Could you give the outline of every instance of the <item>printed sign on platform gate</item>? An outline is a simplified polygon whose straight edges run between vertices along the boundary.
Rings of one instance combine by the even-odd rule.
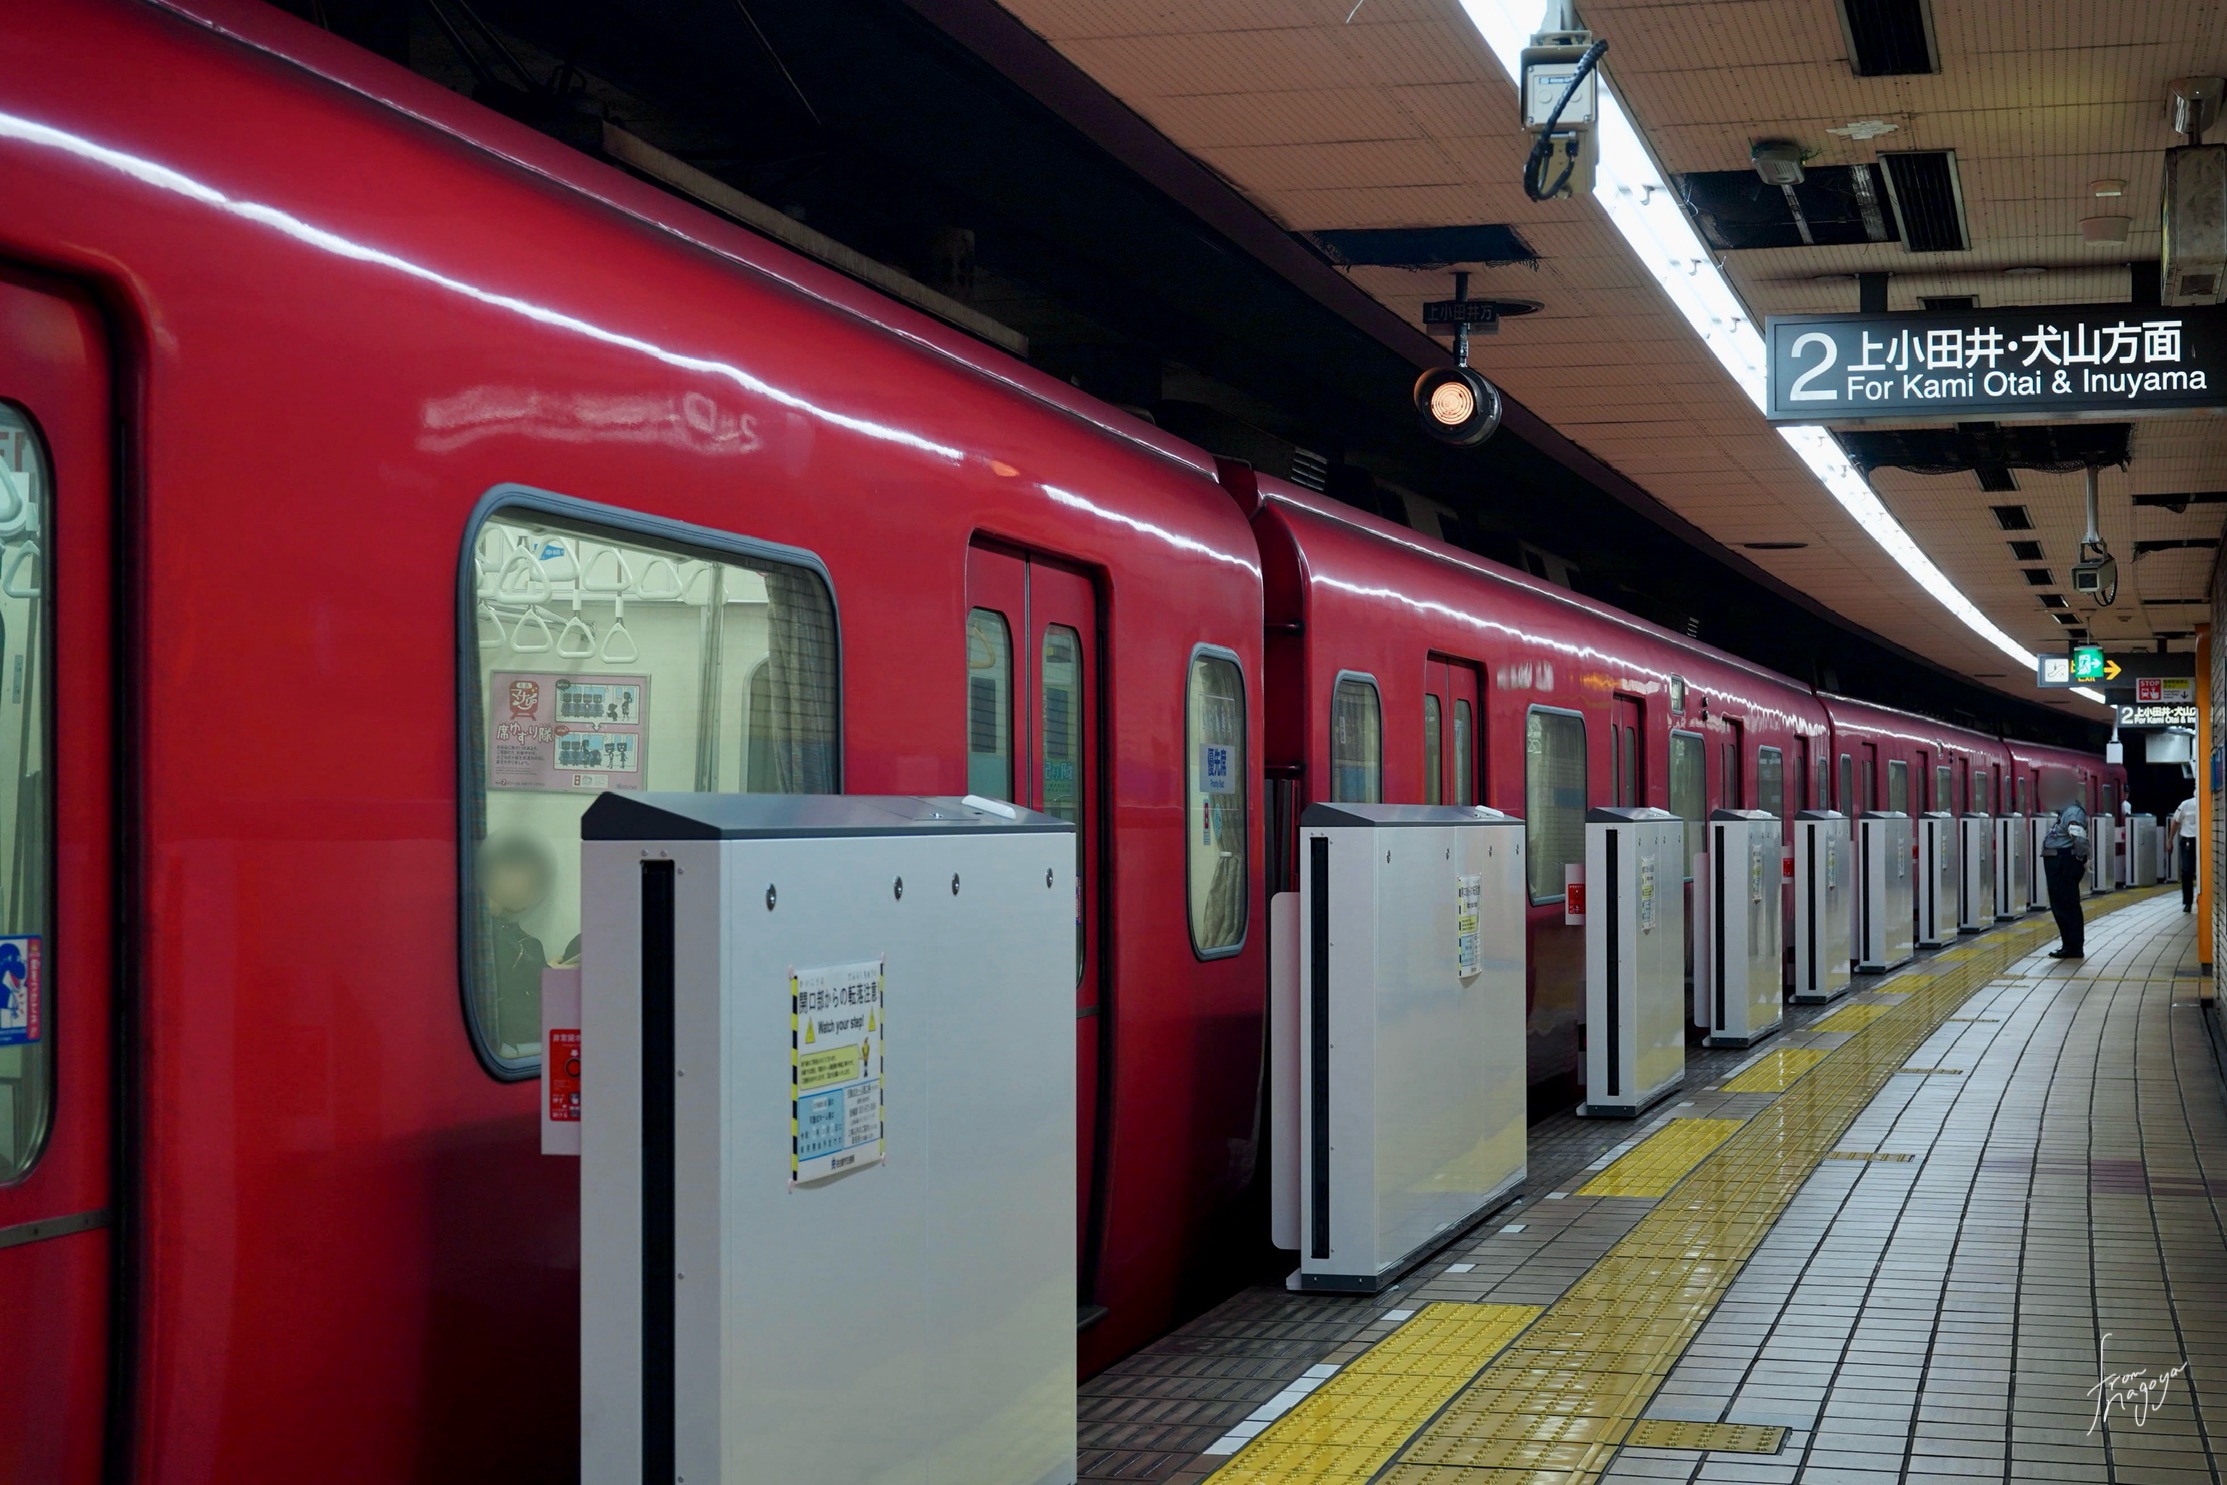
[[[883,1079],[885,1041],[884,964],[878,960],[792,971],[792,1185],[801,1185],[881,1162],[885,1146]]]
[[[0,1046],[34,1044],[42,1039],[42,941],[39,935],[0,936]]]

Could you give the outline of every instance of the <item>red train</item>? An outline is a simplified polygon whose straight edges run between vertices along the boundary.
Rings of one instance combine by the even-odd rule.
[[[209,1482],[570,1479],[574,1461],[577,1168],[535,1154],[539,969],[577,953],[577,887],[564,843],[595,787],[999,793],[1077,820],[1084,860],[1076,984],[1085,1366],[1131,1350],[1213,1293],[1215,1256],[1258,1243],[1243,1201],[1259,1158],[1266,907],[1297,811],[1309,798],[1479,799],[1530,817],[1537,860],[1531,1065],[1542,1087],[1576,1068],[1576,939],[1549,906],[1587,802],[1811,804],[1840,753],[1838,803],[1898,762],[2026,788],[2040,766],[2103,767],[1844,702],[1301,491],[1271,486],[810,263],[251,0],[80,0],[11,8],[0,115],[0,636],[7,920],[0,953],[0,1322],[16,1365],[0,1393],[0,1480]]]

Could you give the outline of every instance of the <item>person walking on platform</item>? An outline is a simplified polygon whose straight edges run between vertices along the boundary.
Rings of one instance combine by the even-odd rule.
[[[2081,906],[2082,882],[2090,848],[2087,815],[2079,799],[2077,784],[2068,776],[2058,775],[2049,788],[2044,802],[2055,815],[2042,846],[2048,901],[2060,933],[2061,945],[2049,955],[2056,959],[2084,958],[2084,919]]]
[[[2198,803],[2193,791],[2169,816],[2168,835],[2170,847],[2175,853],[2177,871],[2181,881],[2184,913],[2192,913],[2196,887],[2196,840],[2198,829]]]

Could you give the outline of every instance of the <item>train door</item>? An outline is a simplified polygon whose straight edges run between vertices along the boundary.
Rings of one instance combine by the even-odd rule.
[[[1465,662],[1434,655],[1427,661],[1424,706],[1424,803],[1470,805],[1481,802],[1481,681],[1477,668]]]
[[[1728,720],[1720,754],[1722,790],[1721,795],[1721,807],[1731,809],[1743,809],[1743,771],[1744,728],[1741,722]]]
[[[1859,813],[1869,812],[1875,809],[1875,793],[1878,775],[1878,746],[1874,743],[1866,742],[1861,745],[1861,756],[1857,782],[1858,792],[1857,799]]]
[[[1610,720],[1612,775],[1615,806],[1635,807],[1645,804],[1645,779],[1643,741],[1643,703],[1637,698],[1619,693],[1612,697]]]
[[[1101,902],[1102,844],[1097,596],[1087,575],[1042,558],[977,546],[969,551],[967,640],[969,791],[1010,801],[1072,822],[1077,828],[1076,964],[1078,1217],[1086,1287],[1095,1228],[1091,1212],[1101,1125]]]
[[[1947,808],[1940,800],[1938,791],[1928,792],[1931,788],[1932,753],[1924,748],[1915,752],[1915,775],[1912,813],[1922,813],[1929,809],[1939,810]],[[1931,804],[1926,802],[1930,796]]]
[[[101,1478],[108,1351],[113,1208],[113,1042],[109,661],[110,384],[99,319],[87,304],[0,276],[0,1338],[13,1362],[0,1392],[0,1480],[88,1482]]]

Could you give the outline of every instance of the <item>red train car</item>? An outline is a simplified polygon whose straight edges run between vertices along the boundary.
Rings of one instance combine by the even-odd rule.
[[[1269,863],[1308,798],[1478,799],[1527,816],[1534,837],[1532,1079],[1548,1086],[1577,1067],[1580,945],[1555,906],[1587,803],[1794,809],[1823,801],[1842,709],[1855,747],[1902,734],[1771,673],[1295,489],[1262,484],[914,313],[250,0],[80,0],[12,14],[0,112],[0,631],[6,872],[0,972],[19,1023],[0,1028],[0,1333],[30,1361],[0,1393],[0,1480],[535,1480],[569,1477],[575,1356],[576,1168],[535,1154],[539,971],[577,955],[573,823],[597,787],[1000,794],[1074,819],[1082,850],[1076,952],[1080,1264],[1086,1369],[1131,1349],[1216,1292],[1215,1260],[1259,1241],[1238,1218],[1257,1160]]]
[[[1480,802],[1525,818],[1530,868],[1530,1075],[1535,1087],[1564,1101],[1580,1067],[1584,934],[1563,922],[1564,867],[1582,862],[1587,807],[1653,804],[1699,824],[1717,807],[1761,808],[1787,819],[1816,800],[1826,741],[1826,713],[1811,693],[1787,679],[1563,590],[1289,485],[1232,470],[1231,483],[1252,510],[1266,576],[1270,696],[1265,746],[1271,813],[1271,890],[1289,890],[1290,841],[1300,811],[1311,801]]]
[[[258,4],[19,6],[0,92],[0,459],[7,467],[0,615],[17,680],[6,728],[36,739],[7,788],[12,946],[43,958],[41,1039],[0,1048],[0,1331],[20,1363],[0,1397],[0,1479],[161,1481],[569,1479],[575,1387],[576,1166],[535,1153],[539,969],[576,953],[578,785],[1002,794],[1077,819],[1085,852],[1077,961],[1084,1298],[1105,1312],[1082,1342],[1093,1362],[1164,1331],[1252,1176],[1263,966],[1256,769],[1263,619],[1255,542],[1202,455],[823,270]],[[108,958],[111,892],[127,929]],[[552,729],[600,708],[596,733]]]

